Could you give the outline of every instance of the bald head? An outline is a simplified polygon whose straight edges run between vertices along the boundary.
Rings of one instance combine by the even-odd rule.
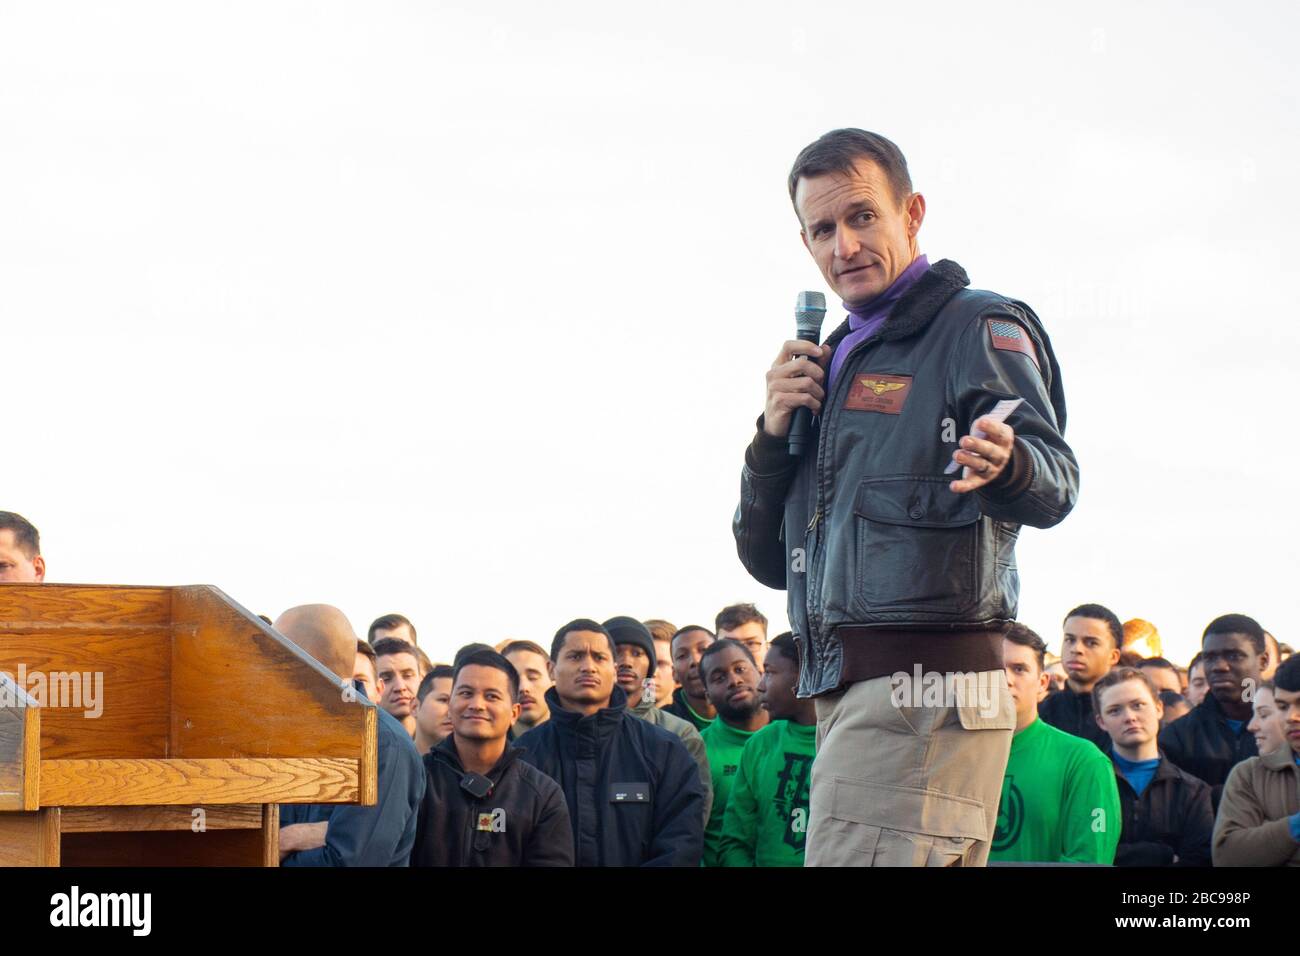
[[[358,640],[346,616],[339,610],[331,606],[318,604],[294,607],[284,612],[274,623],[275,629],[340,678],[349,679],[353,676]]]

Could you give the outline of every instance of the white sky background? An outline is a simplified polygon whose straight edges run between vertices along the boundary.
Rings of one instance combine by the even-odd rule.
[[[976,285],[1027,300],[1045,321],[1064,370],[1071,442],[1082,464],[1082,497],[1063,526],[1021,535],[1022,618],[1057,647],[1062,613],[1085,600],[1157,622],[1170,655],[1186,662],[1212,616],[1241,610],[1296,645],[1296,306],[1297,11],[1293,4],[1090,3],[1065,14],[1046,4],[660,3],[637,9],[605,3],[0,3],[0,404],[4,408],[0,508],[22,512],[41,528],[52,581],[217,585],[257,613],[320,600],[343,607],[360,633],[380,612],[408,613],[435,659],[470,640],[548,639],[569,618],[621,614],[709,624],[722,604],[753,599],[783,629],[785,596],[752,582],[736,559],[730,528],[743,452],[764,399],[764,372],[791,330],[795,293],[824,286],[799,239],[783,180],[798,149],[829,128],[856,124],[898,142],[928,203],[921,251],[961,262]]]

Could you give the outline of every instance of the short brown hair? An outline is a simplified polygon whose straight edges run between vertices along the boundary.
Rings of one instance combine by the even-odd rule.
[[[1091,692],[1094,713],[1100,715],[1102,695],[1104,690],[1117,685],[1126,681],[1138,681],[1144,684],[1151,695],[1153,702],[1161,702],[1160,694],[1151,678],[1141,668],[1126,666],[1116,666],[1095,683]]]
[[[39,531],[27,519],[16,513],[5,511],[0,511],[0,531],[8,530],[13,533],[15,545],[30,560],[40,555],[40,540]]]
[[[544,658],[549,658],[547,651],[538,644],[534,642],[526,640],[508,640],[498,647],[498,652],[504,657],[516,652],[524,651],[536,654]]]
[[[1035,632],[1028,627],[1018,622],[1013,622],[1003,634],[1004,638],[1018,645],[1028,647],[1032,650],[1037,661],[1040,673],[1045,670],[1045,656],[1047,648],[1046,642]]]
[[[858,159],[865,158],[880,166],[891,186],[895,202],[900,205],[912,192],[912,185],[905,158],[897,145],[881,135],[856,128],[842,128],[827,132],[799,152],[788,176],[788,190],[793,205],[799,178],[810,178],[834,172],[849,173]]]
[[[670,642],[676,630],[674,625],[662,619],[652,619],[641,622],[650,632],[653,640]]]
[[[728,606],[718,613],[715,620],[715,632],[720,633],[724,630],[732,630],[747,623],[754,622],[761,624],[766,638],[768,620],[753,603],[743,603]]]
[[[394,613],[384,615],[374,620],[370,625],[367,640],[374,645],[376,630],[392,630],[404,625],[408,627],[410,631],[412,644],[417,643],[417,635],[415,627],[410,620],[401,614]]]

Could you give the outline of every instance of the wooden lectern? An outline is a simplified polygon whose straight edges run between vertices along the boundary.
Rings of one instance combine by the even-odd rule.
[[[376,709],[367,699],[216,588],[0,584],[0,864],[54,866],[279,865],[277,808],[279,803],[376,803]]]

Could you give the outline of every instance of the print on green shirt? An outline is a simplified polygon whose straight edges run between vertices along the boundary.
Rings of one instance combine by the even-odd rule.
[[[784,828],[783,841],[792,848],[802,853],[806,843],[806,820],[809,803],[810,774],[813,755],[784,751],[781,756],[784,762],[782,770],[777,775],[777,789],[772,798],[772,802],[776,817],[789,821],[789,825]]]
[[[996,851],[1006,850],[1019,840],[1024,819],[1024,800],[1021,791],[1015,784],[1013,775],[1009,773],[1005,777],[1003,794],[999,806],[992,849]]]

